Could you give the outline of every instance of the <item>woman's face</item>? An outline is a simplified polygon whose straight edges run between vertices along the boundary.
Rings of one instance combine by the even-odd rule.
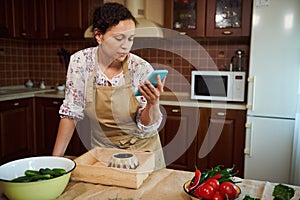
[[[107,32],[103,35],[99,35],[100,39],[101,40],[97,40],[100,45],[101,45],[102,51],[105,55],[113,60],[115,60],[121,62],[124,60],[130,51],[131,47],[132,47],[135,33],[135,25],[134,21],[130,20],[122,20],[124,21],[120,21],[118,25],[114,26],[107,30]]]

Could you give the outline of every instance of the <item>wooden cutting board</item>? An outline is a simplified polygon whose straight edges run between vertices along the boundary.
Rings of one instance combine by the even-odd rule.
[[[129,150],[125,150],[110,148],[104,148],[98,147],[93,149],[82,155],[74,160],[76,163],[76,167],[71,176],[71,180],[88,182],[91,183],[98,183],[106,185],[110,185],[119,186],[136,189],[140,187],[146,178],[153,172],[155,163],[154,154],[150,152],[133,151]],[[137,157],[139,164],[136,169],[128,169],[108,167],[111,157],[115,153],[121,153],[126,152],[133,153]]]

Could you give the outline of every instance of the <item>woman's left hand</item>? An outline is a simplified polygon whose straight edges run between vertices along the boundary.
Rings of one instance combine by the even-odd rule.
[[[154,105],[155,105],[159,103],[159,99],[160,95],[164,92],[164,86],[166,78],[166,77],[162,80],[160,80],[160,76],[158,75],[157,74],[156,80],[157,84],[155,88],[154,86],[150,81],[146,80],[145,83],[140,85],[139,88],[140,91],[142,95],[146,98],[147,102],[147,104]]]

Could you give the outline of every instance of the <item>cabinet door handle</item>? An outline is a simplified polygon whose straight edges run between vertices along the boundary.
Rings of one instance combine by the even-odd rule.
[[[70,35],[70,33],[64,33],[65,38],[66,37],[69,37]]]
[[[171,112],[174,113],[180,113],[180,110],[178,109],[172,109]]]
[[[61,103],[57,101],[53,101],[52,104],[57,105],[59,105]]]
[[[186,35],[186,32],[179,32],[179,35]]]
[[[21,105],[20,104],[19,102],[16,102],[12,105],[17,106]]]
[[[27,33],[23,32],[22,31],[21,36],[27,36]]]
[[[217,116],[225,116],[227,114],[224,112],[217,112]]]
[[[223,35],[230,35],[234,32],[229,31],[223,31]]]

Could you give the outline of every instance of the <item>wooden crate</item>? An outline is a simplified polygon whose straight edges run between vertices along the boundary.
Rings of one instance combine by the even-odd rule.
[[[130,188],[136,189],[140,187],[146,178],[153,172],[155,164],[154,158],[154,154],[150,152],[145,152],[125,150],[109,148],[105,148],[97,147],[82,155],[74,160],[76,163],[76,167],[71,176],[71,180],[88,182],[93,183],[98,183],[108,185],[120,186]],[[129,152],[135,154],[139,162],[138,168],[134,169],[123,169],[108,167],[112,154],[123,152]]]

